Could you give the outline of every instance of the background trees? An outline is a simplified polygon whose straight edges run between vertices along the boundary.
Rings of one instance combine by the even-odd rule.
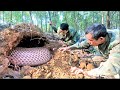
[[[52,34],[52,30],[50,26],[49,27],[49,23],[51,20],[56,27],[57,27],[63,22],[67,22],[70,26],[71,27],[75,28],[75,29],[80,31],[84,31],[86,27],[94,23],[101,23],[105,24],[108,29],[120,29],[120,11],[0,11],[0,23],[9,23],[16,24],[24,22],[27,23],[32,23],[38,26],[45,32],[51,32]]]

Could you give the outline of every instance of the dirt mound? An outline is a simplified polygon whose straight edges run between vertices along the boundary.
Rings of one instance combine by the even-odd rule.
[[[78,74],[78,75],[73,74],[70,72],[70,68],[73,66],[79,67],[84,70],[90,70],[94,68],[95,68],[95,63],[91,61],[90,60],[89,62],[90,58],[87,58],[83,60],[83,58],[82,57],[88,53],[83,53],[83,51],[81,50],[73,50],[65,52],[62,52],[58,50],[56,51],[55,52],[52,59],[50,61],[45,64],[35,67],[26,66],[21,69],[23,77],[22,78],[30,79],[35,78],[40,79],[38,78],[47,79],[77,79],[75,78],[81,79],[85,78],[89,78],[91,77],[87,77],[82,74]]]

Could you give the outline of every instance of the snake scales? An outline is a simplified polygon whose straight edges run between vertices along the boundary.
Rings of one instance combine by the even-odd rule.
[[[22,65],[28,65],[32,66],[41,64],[45,63],[50,60],[51,56],[50,51],[46,48],[42,47],[28,48],[17,47],[13,50],[12,51],[8,57],[8,58],[12,64],[18,65],[22,66],[20,65],[24,66]]]

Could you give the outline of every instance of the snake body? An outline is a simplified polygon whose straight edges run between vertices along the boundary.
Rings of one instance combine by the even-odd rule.
[[[46,48],[42,47],[30,48],[26,48],[18,47],[13,50],[12,51],[8,57],[8,58],[12,64],[23,66],[24,65],[28,65],[33,66],[46,63],[46,62],[50,60],[51,56],[50,51]]]

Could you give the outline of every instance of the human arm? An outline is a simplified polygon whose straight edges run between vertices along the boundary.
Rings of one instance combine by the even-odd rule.
[[[51,24],[53,23],[51,21],[49,24],[55,32],[56,34],[57,32],[57,28]]]
[[[79,41],[74,44],[69,47],[71,48],[86,48],[90,46],[87,42],[86,40],[85,40],[81,42]]]
[[[57,28],[55,26],[51,26],[55,33],[57,33]]]
[[[119,60],[120,56],[120,44],[116,45],[118,46],[113,47],[110,51],[109,57],[105,62],[101,62],[100,66],[96,68],[89,71],[83,72],[82,72],[80,68],[78,70],[78,68],[76,69],[72,68],[74,69],[70,71],[73,72],[76,74],[83,73],[88,75],[89,76],[93,76],[97,77],[102,76],[113,76],[119,74],[120,74],[120,58]]]
[[[67,47],[63,47],[59,48],[59,50],[64,51],[74,48],[84,48],[89,47],[89,44],[85,41],[79,42],[78,40],[78,42],[72,45]]]

